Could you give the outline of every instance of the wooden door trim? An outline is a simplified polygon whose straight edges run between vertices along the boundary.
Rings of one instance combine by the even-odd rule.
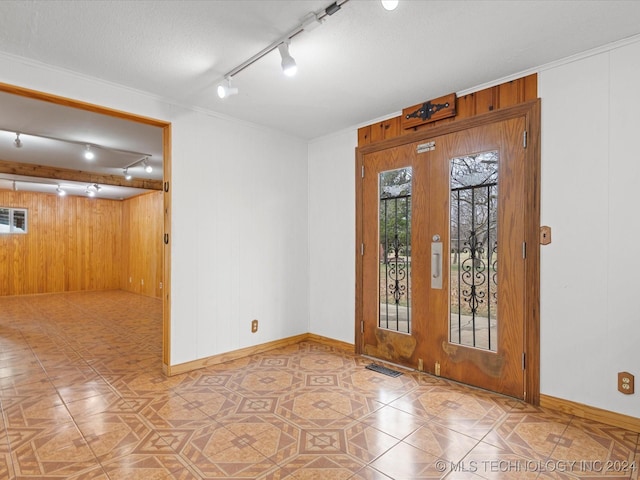
[[[448,134],[519,117],[524,117],[527,132],[525,156],[525,189],[526,215],[525,240],[527,245],[524,334],[525,372],[524,379],[525,383],[524,400],[538,406],[540,399],[540,247],[539,243],[540,209],[540,99],[532,101],[434,127],[430,129],[418,131],[390,139],[356,148],[355,162],[356,194],[355,204],[356,214],[355,270],[356,276],[355,303],[355,341],[356,353],[362,353],[363,291],[362,277],[363,269],[363,258],[361,250],[363,243],[363,206],[362,199],[363,189],[364,155],[370,153],[425,140]]]
[[[163,147],[164,231],[167,236],[171,234],[171,192],[168,187],[171,176],[171,123],[165,121],[126,112],[39,91],[0,82],[0,91],[24,97],[82,110],[161,128],[163,133]],[[163,313],[162,366],[164,373],[168,372],[170,364],[170,305],[171,253],[170,244],[166,244],[164,249],[163,268]]]

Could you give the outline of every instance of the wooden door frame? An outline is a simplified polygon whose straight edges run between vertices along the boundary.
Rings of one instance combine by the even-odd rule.
[[[526,280],[524,314],[524,351],[525,355],[524,398],[527,402],[538,406],[540,398],[540,245],[539,241],[540,221],[540,99],[532,101],[414,132],[383,141],[356,148],[355,162],[356,196],[356,232],[355,255],[356,259],[355,320],[355,349],[358,354],[363,354],[363,338],[362,331],[364,323],[363,314],[363,258],[362,254],[363,242],[363,207],[362,203],[364,162],[364,155],[469,129],[519,117],[524,117],[526,132],[525,167],[525,240],[527,247],[525,274]]]
[[[171,169],[171,123],[164,121],[101,106],[68,98],[0,82],[0,91],[28,98],[113,117],[161,128],[163,137],[163,194],[164,228],[165,236],[163,240],[165,245],[163,257],[163,286],[162,290],[163,314],[162,367],[164,373],[168,375],[170,366],[170,303],[171,281],[171,250],[169,241],[171,230],[171,193],[170,189]]]

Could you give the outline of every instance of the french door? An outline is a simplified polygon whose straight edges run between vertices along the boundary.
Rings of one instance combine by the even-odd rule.
[[[526,123],[525,117],[520,116],[362,154],[363,175],[361,189],[361,274],[359,351],[364,354],[519,398],[526,397],[525,369],[527,300],[527,210]]]

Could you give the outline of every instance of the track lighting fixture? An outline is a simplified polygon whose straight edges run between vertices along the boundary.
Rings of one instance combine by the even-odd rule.
[[[229,71],[223,76],[224,81],[217,86],[217,93],[220,98],[224,98],[238,93],[238,89],[230,87],[230,79],[277,48],[280,52],[282,59],[282,67],[285,74],[290,76],[294,75],[297,69],[295,60],[291,56],[288,51],[289,44],[292,38],[300,34],[305,31],[309,32],[321,25],[327,17],[333,15],[341,9],[341,7],[350,0],[336,0],[325,8],[317,11],[308,13],[303,19],[301,24],[297,26],[289,32],[259,52]]]
[[[94,153],[91,149],[91,146],[88,144],[87,143],[84,154],[85,159],[89,160],[93,160],[95,158],[95,154]]]
[[[383,6],[387,11],[391,11],[396,9],[398,5],[399,1],[397,0],[381,0],[381,2]]]
[[[151,157],[152,155],[148,153],[134,151],[122,149],[114,148],[105,145],[91,144],[80,141],[51,136],[33,132],[17,132],[8,129],[0,128],[0,132],[15,133],[16,137],[13,142],[15,148],[22,148],[23,144],[21,137],[21,135],[27,135],[30,137],[34,137],[78,146],[83,148],[82,152],[84,157],[88,160],[91,160],[95,158],[95,149],[102,150],[116,154],[120,154],[130,156],[136,156],[141,159],[127,166],[127,169],[134,165],[141,163],[143,159]]]
[[[294,59],[289,52],[289,47],[290,41],[282,42],[278,47],[279,51],[282,59],[281,64],[283,72],[286,76],[294,76],[297,72],[297,65]]]
[[[37,191],[45,191],[49,192],[51,187],[55,187],[55,193],[59,196],[66,196],[68,188],[74,189],[75,185],[66,185],[64,190],[60,184],[56,184],[46,181],[35,181],[24,178],[19,180],[14,180],[0,176],[0,181],[7,181],[11,182],[13,191],[20,191],[19,184],[32,185],[38,185],[39,189],[34,190]],[[85,193],[92,191],[96,193],[101,190],[101,187],[96,184],[90,184],[85,189]],[[31,188],[26,188],[25,191],[34,191]]]
[[[86,195],[90,197],[95,197],[97,193],[101,190],[101,188],[97,183],[93,183],[95,184],[88,185],[85,190]]]
[[[225,77],[226,86],[225,83],[218,84],[217,91],[218,96],[222,99],[234,95],[238,93],[238,88],[231,86],[231,77]]]
[[[145,156],[128,165],[123,168],[123,174],[126,180],[131,180],[133,177],[132,173],[128,170],[137,166],[142,166],[147,174],[153,172],[153,168],[149,162],[149,156]]]

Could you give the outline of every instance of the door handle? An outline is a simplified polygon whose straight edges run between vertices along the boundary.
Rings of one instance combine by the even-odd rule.
[[[436,278],[440,277],[441,273],[440,271],[441,269],[441,255],[438,253],[433,253],[432,256],[432,278]]]
[[[431,245],[431,289],[442,289],[443,281],[442,270],[443,250],[443,246],[442,242],[438,241],[434,241]]]

